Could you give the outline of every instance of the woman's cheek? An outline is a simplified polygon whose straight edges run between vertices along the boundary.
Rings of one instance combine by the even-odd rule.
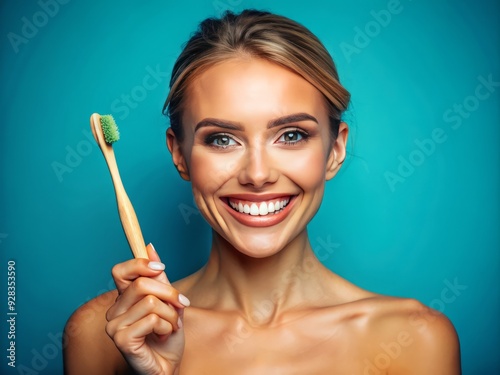
[[[234,175],[235,162],[233,157],[232,159],[228,154],[215,154],[205,153],[199,155],[193,154],[191,162],[193,174],[190,176],[194,191],[199,191],[203,194],[209,194],[216,191],[228,180]]]
[[[309,152],[302,152],[304,153],[297,152],[297,156],[292,157],[288,155],[287,162],[283,164],[286,168],[286,174],[293,182],[304,190],[308,190],[322,185],[325,181],[325,167],[326,169],[325,157],[323,153]]]

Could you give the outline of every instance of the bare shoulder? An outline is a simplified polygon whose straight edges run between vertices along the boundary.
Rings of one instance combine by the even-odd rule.
[[[97,374],[126,373],[127,364],[113,342],[106,333],[105,329],[107,322],[106,317],[106,313],[109,308],[114,302],[117,296],[116,290],[114,290],[100,295],[84,304],[75,311],[69,319],[65,327],[64,338],[64,366],[65,374],[70,375]]]
[[[460,352],[458,336],[452,323],[445,315],[424,305],[417,300],[380,296],[376,296],[359,301],[365,314],[363,326],[370,346],[367,350],[370,354],[369,364],[380,371],[389,370],[391,374],[405,374],[410,375],[435,373],[445,375],[453,375],[460,374]]]
[[[414,299],[383,296],[377,296],[367,300],[368,304],[373,308],[371,319],[377,326],[385,329],[393,328],[402,329],[406,328],[417,336],[421,336],[422,339],[427,338],[431,339],[435,336],[434,338],[451,338],[456,339],[456,332],[450,320],[443,314],[429,307]]]

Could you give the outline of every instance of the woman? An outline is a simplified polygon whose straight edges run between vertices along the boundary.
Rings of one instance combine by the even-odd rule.
[[[248,10],[238,15],[227,13],[220,19],[206,19],[184,48],[173,69],[169,95],[164,108],[172,124],[167,133],[167,144],[180,177],[190,181],[196,203],[213,230],[211,253],[207,264],[197,272],[171,285],[153,245],[148,245],[149,259],[133,259],[115,266],[112,273],[118,290],[91,301],[75,312],[66,328],[65,370],[67,374],[379,374],[430,374],[451,375],[460,373],[459,346],[455,330],[447,318],[415,301],[382,296],[360,289],[324,267],[313,254],[307,232],[307,225],[319,209],[326,181],[334,177],[345,159],[348,127],[340,118],[349,101],[349,93],[340,85],[333,60],[318,39],[302,26],[286,18],[268,13]]]

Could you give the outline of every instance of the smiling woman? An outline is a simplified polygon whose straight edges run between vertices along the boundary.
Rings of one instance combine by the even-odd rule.
[[[334,140],[330,135],[328,113],[325,108],[325,99],[319,91],[300,76],[264,59],[237,55],[227,61],[210,67],[189,86],[182,123],[184,136],[182,142],[178,142],[173,130],[168,132],[168,139],[174,162],[183,175],[188,175],[191,181],[195,200],[213,229],[242,253],[254,257],[266,257],[277,253],[300,234],[319,208],[325,181],[333,176],[344,158],[347,127],[342,124],[339,136]],[[269,205],[280,202],[280,210],[269,213]],[[242,205],[242,212],[236,211],[230,204]],[[281,201],[286,204],[281,211]]]
[[[173,284],[169,282],[159,257],[152,245],[148,245],[149,260],[135,259],[116,265],[113,270],[117,290],[110,293],[106,307],[94,300],[74,313],[67,326],[83,325],[85,334],[68,338],[65,354],[65,369],[68,374],[382,374],[460,374],[459,347],[455,330],[447,318],[413,300],[381,296],[359,288],[324,267],[313,253],[306,228],[320,207],[326,181],[335,177],[345,158],[348,127],[340,118],[349,101],[349,94],[340,84],[333,61],[320,41],[304,27],[284,17],[257,11],[245,11],[240,14],[227,13],[220,19],[206,19],[187,44],[173,69],[170,91],[164,108],[172,124],[167,133],[167,144],[180,177],[190,181],[196,204],[213,231],[211,252],[207,264],[195,273]],[[84,313],[90,306],[100,318],[88,322]]]

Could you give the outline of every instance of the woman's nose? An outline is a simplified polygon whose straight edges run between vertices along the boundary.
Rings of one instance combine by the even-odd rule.
[[[267,185],[276,182],[279,174],[272,159],[266,151],[265,147],[253,147],[248,149],[246,153],[242,156],[243,160],[241,170],[239,171],[238,180],[241,185],[249,185],[255,188],[261,188]]]

